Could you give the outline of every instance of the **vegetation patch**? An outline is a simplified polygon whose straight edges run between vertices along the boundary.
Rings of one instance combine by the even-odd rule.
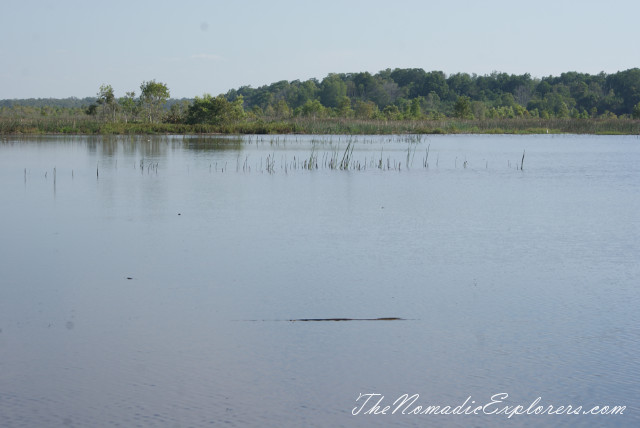
[[[193,99],[171,100],[168,85],[154,80],[142,82],[139,96],[132,90],[117,98],[112,85],[102,84],[94,98],[0,100],[0,133],[83,134],[384,134],[499,133],[528,134],[533,133],[620,134],[640,134],[640,69],[635,68],[608,75],[602,73],[594,75],[573,72],[537,79],[530,76],[498,73],[482,76],[459,73],[448,76],[439,71],[427,72],[421,69],[388,69],[373,75],[369,73],[330,74],[322,80],[282,81],[256,88],[246,86],[215,96],[204,94]]]

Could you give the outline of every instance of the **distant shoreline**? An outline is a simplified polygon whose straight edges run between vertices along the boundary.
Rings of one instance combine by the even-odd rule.
[[[75,135],[152,135],[156,134],[195,135],[220,134],[225,135],[274,134],[301,134],[322,135],[335,134],[354,135],[429,134],[576,134],[599,135],[640,135],[640,119],[576,119],[572,118],[560,119],[521,118],[470,120],[448,118],[436,120],[407,120],[397,121],[385,120],[292,118],[288,120],[268,121],[245,121],[221,125],[198,124],[144,123],[107,122],[94,120],[73,118],[44,117],[42,118],[1,118],[0,123],[0,135],[27,135],[50,134]]]

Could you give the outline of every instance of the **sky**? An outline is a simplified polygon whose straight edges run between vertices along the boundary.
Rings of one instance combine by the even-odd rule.
[[[172,98],[190,98],[208,93],[215,95],[244,86],[258,87],[283,80],[322,79],[331,73],[369,72],[373,74],[388,68],[421,68],[427,71],[440,70],[448,75],[460,72],[483,75],[496,71],[511,74],[530,73],[533,77],[556,76],[568,71],[596,74],[602,71],[608,74],[640,66],[640,30],[636,22],[640,14],[640,0],[603,1],[437,0],[296,1],[292,0],[178,0],[108,0],[0,0],[0,99],[94,97],[102,84],[110,84],[118,97],[134,90],[138,96],[142,82],[153,80],[167,84]]]

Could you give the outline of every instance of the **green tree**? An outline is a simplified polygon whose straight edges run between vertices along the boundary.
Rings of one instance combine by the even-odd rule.
[[[274,94],[270,92],[267,87],[261,87],[255,92],[252,98],[254,105],[258,105],[261,108],[266,112],[267,107],[273,104]]]
[[[353,115],[353,111],[351,107],[351,101],[349,97],[345,96],[339,100],[337,108],[337,116],[345,118],[350,117]]]
[[[459,96],[456,101],[454,108],[454,116],[461,119],[473,119],[473,113],[471,105],[470,98],[466,96]]]
[[[421,90],[420,95],[426,96],[433,91],[441,99],[445,99],[449,93],[449,88],[446,80],[445,75],[442,71],[433,71],[425,74]]]
[[[424,104],[425,108],[425,112],[426,112],[430,113],[439,111],[441,101],[439,96],[434,92],[431,92],[426,96]]]
[[[140,101],[146,116],[151,123],[159,121],[162,115],[162,108],[171,95],[166,84],[152,80],[147,82],[143,82],[140,87],[141,91]]]
[[[135,100],[135,92],[131,91],[132,92],[126,92],[125,96],[120,98],[118,102],[121,110],[123,112],[123,116],[126,124],[131,118],[132,121],[135,116],[138,108],[137,104]]]
[[[111,85],[102,84],[104,85],[101,85],[97,94],[97,103],[101,108],[101,114],[103,118],[108,119],[115,122],[116,118],[117,105],[113,89]]]
[[[371,101],[366,101],[357,100],[355,106],[355,117],[363,119],[371,119],[376,117],[379,112],[377,105]]]
[[[568,118],[570,114],[570,111],[567,105],[564,101],[562,101],[556,113],[557,117],[560,118]]]
[[[427,73],[423,69],[417,68],[411,69],[394,69],[389,75],[392,80],[405,92],[405,96],[409,98],[414,98],[421,95],[426,95],[430,89],[430,84],[425,84],[426,82]],[[424,91],[428,89],[425,93]]]
[[[412,119],[417,119],[421,118],[422,115],[421,102],[423,99],[423,97],[417,97],[412,100],[407,113],[408,117]]]
[[[173,103],[170,108],[165,119],[166,123],[173,123],[177,124],[181,123],[185,123],[188,110],[190,103],[186,100],[181,100],[183,101]]]
[[[97,112],[98,105],[94,103],[91,103],[85,110],[85,112],[87,115],[94,116],[98,113]]]
[[[471,102],[471,108],[473,116],[478,119],[485,119],[485,116],[487,111],[486,104],[480,101],[475,101]]]
[[[250,110],[249,114],[252,116],[256,118],[263,117],[265,113],[261,107],[257,105],[254,105]]]
[[[543,97],[548,93],[552,91],[552,87],[550,83],[547,81],[543,80],[536,86],[535,91],[540,97]]]
[[[346,84],[337,74],[329,74],[322,82],[320,92],[320,101],[324,106],[333,108],[338,107],[340,100],[345,97],[347,91]]]
[[[514,104],[514,105],[512,108],[516,117],[521,117],[528,116],[528,113],[525,107],[524,107],[519,104]]]
[[[385,118],[389,120],[398,120],[402,119],[402,114],[397,106],[392,104],[385,107],[382,112]]]
[[[514,96],[510,93],[503,93],[499,98],[498,102],[498,106],[511,107],[513,107],[517,104],[514,98]]]
[[[469,74],[465,73],[458,73],[448,76],[450,77],[446,79],[446,83],[452,95],[463,95],[467,96],[471,94],[474,82]]]
[[[276,115],[275,110],[272,105],[268,105],[266,109],[264,111],[264,116],[270,118],[274,118]]]
[[[640,100],[640,68],[634,68],[611,75],[606,78],[607,85],[614,91],[616,96],[620,99],[620,106],[615,113],[620,114],[631,114],[634,107]]]
[[[237,122],[246,116],[243,107],[243,97],[239,96],[232,102],[228,101],[223,94],[214,97],[206,93],[201,97],[196,96],[193,102],[188,108],[186,118],[187,123],[192,124],[205,124],[220,125]]]
[[[274,110],[276,117],[281,118],[290,118],[293,114],[292,110],[284,99],[280,99],[276,104]]]
[[[299,115],[306,117],[313,117],[313,118],[326,116],[326,110],[319,100],[309,100],[300,108],[296,109]]]
[[[632,113],[632,117],[635,119],[640,119],[640,102],[634,106]]]
[[[301,83],[298,81],[292,82],[292,90],[290,95],[288,96],[287,101],[288,105],[295,109],[301,107],[310,100],[314,100],[318,91],[318,83],[316,79],[311,79]]]

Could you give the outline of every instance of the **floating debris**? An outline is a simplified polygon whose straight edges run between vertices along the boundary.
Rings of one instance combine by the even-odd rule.
[[[256,322],[327,322],[350,321],[404,321],[408,319],[397,317],[380,317],[378,318],[310,318],[288,319],[253,319],[237,320],[235,321]]]
[[[332,321],[389,321],[404,320],[403,318],[395,317],[382,317],[380,318],[311,318],[295,319],[287,320],[293,322],[311,322]]]

